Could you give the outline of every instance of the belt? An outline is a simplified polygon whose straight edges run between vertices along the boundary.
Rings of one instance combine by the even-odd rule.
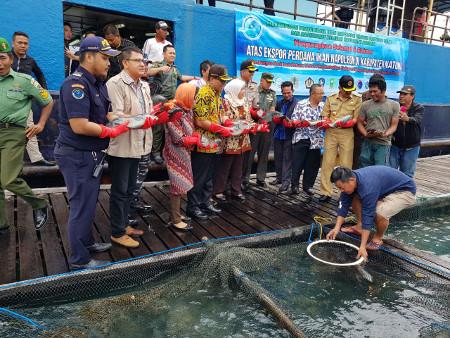
[[[13,123],[0,123],[0,129],[2,129],[14,127],[24,128],[25,129],[24,127]]]

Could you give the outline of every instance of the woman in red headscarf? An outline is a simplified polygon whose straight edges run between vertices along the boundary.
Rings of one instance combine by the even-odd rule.
[[[193,187],[193,177],[191,165],[191,156],[190,152],[192,147],[199,143],[200,136],[194,133],[192,109],[197,88],[193,85],[184,83],[177,88],[175,95],[175,104],[183,110],[182,118],[176,121],[167,123],[165,133],[165,144],[163,154],[170,181],[170,192],[171,220],[169,225],[178,230],[187,231],[193,228],[186,222],[187,218],[182,217],[180,212],[181,198],[184,195]]]

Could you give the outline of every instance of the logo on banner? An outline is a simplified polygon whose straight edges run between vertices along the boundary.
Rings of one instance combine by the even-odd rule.
[[[261,36],[263,32],[263,26],[259,19],[252,15],[248,15],[250,16],[247,16],[243,19],[241,28],[238,30],[249,40],[258,40]]]
[[[318,82],[321,86],[324,86],[326,81],[325,80],[324,78],[320,78],[319,77]]]
[[[335,83],[336,79],[332,78],[329,80],[329,87],[330,89],[334,89],[335,87]]]
[[[305,86],[307,89],[312,88],[310,87],[314,84],[314,80],[310,77],[306,79],[305,82]]]

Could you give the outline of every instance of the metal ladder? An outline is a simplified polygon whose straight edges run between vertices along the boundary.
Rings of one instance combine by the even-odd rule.
[[[377,7],[375,21],[375,33],[377,34],[398,36],[400,37],[402,36],[403,26],[404,12],[405,4],[406,0],[401,0],[401,5],[397,5],[395,0],[387,0],[387,7],[380,6],[380,0],[377,0]],[[400,26],[397,32],[392,32],[394,14],[395,10],[401,10],[401,15]],[[385,27],[381,30],[378,29],[378,23],[380,10],[386,12],[386,18]]]

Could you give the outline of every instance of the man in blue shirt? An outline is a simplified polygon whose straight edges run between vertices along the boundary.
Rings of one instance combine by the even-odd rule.
[[[112,49],[107,41],[100,37],[88,37],[80,45],[80,65],[74,73],[65,79],[60,90],[60,104],[61,120],[59,125],[60,133],[57,139],[54,152],[57,163],[63,175],[68,191],[70,208],[69,212],[68,231],[70,250],[69,264],[71,269],[95,268],[106,263],[103,261],[92,259],[90,254],[111,249],[111,243],[95,243],[92,233],[92,228],[99,191],[101,174],[95,169],[102,164],[103,150],[107,148],[110,139],[128,131],[128,126],[124,124],[109,128],[104,125],[108,122],[107,116],[110,111],[110,102],[104,82],[107,76],[110,65],[109,57],[117,56],[120,52]]]
[[[361,243],[357,257],[363,257],[367,259],[367,250],[378,250],[383,243],[382,239],[388,227],[390,218],[406,208],[413,206],[416,201],[416,186],[413,180],[402,172],[396,170],[386,166],[371,166],[352,171],[351,169],[343,167],[338,167],[334,169],[331,176],[331,180],[341,192],[337,214],[338,214],[337,220],[335,226],[327,235],[327,239],[335,239],[343,224],[351,204],[357,218],[357,225],[353,227],[343,230],[343,232],[361,234]],[[376,232],[371,241],[367,243],[373,223],[376,227]]]
[[[291,182],[292,156],[292,139],[295,129],[286,127],[284,121],[286,118],[290,120],[298,101],[294,96],[294,90],[293,83],[289,81],[286,81],[281,84],[281,91],[283,99],[278,102],[275,109],[276,111],[281,113],[281,116],[274,116],[273,121],[275,123],[274,134],[274,153],[275,161],[276,179],[269,183],[273,185],[280,184],[279,193],[285,193],[288,189]]]

